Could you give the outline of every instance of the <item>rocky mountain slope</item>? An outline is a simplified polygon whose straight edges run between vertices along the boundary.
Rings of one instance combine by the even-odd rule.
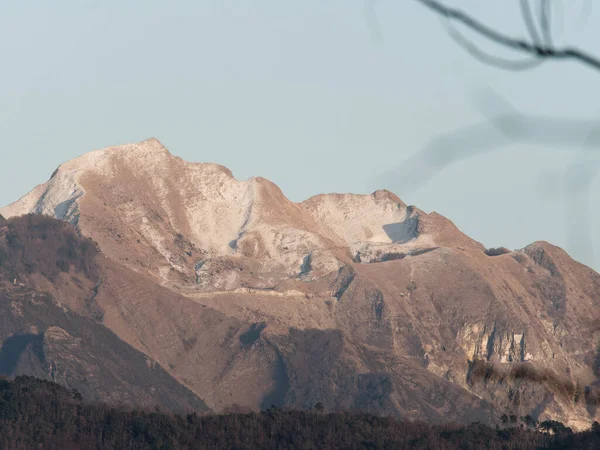
[[[82,235],[97,241],[101,253],[95,257],[99,272],[92,308],[74,290],[63,300],[67,309],[100,322],[128,344],[148,356],[217,411],[236,404],[254,408],[276,404],[307,408],[320,401],[330,408],[362,408],[435,421],[498,421],[502,414],[557,419],[580,429],[599,417],[597,392],[600,372],[600,276],[548,243],[538,241],[521,250],[489,249],[460,232],[447,218],[405,204],[391,192],[378,191],[370,195],[319,195],[299,204],[289,201],[277,186],[261,177],[239,182],[226,168],[212,164],[188,163],[170,154],[156,139],[88,153],[59,167],[50,180],[0,212],[7,218],[30,213],[48,215],[74,224]],[[66,288],[56,280],[39,285],[59,298]]]
[[[77,390],[89,400],[141,407],[159,406],[168,410],[180,412],[209,410],[203,401],[179,383],[149,357],[131,347],[99,323],[99,310],[93,305],[96,285],[100,282],[100,271],[96,264],[96,253],[92,242],[78,236],[69,225],[41,216],[24,216],[0,223],[0,375],[12,376],[25,374],[51,380]]]

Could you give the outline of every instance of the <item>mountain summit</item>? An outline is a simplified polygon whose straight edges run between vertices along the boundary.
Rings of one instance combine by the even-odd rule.
[[[290,202],[276,185],[262,178],[237,181],[229,170],[216,164],[190,163],[170,154],[155,138],[143,142],[93,151],[60,166],[49,180],[0,212],[6,218],[32,213],[47,215],[72,223],[82,235],[98,242],[100,281],[93,292],[95,318],[124,341],[156,362],[215,410],[222,410],[235,404],[252,408],[279,405],[308,408],[321,401],[328,409],[359,408],[439,422],[446,420],[498,422],[503,415],[560,420],[580,429],[600,417],[598,394],[600,369],[600,276],[549,243],[537,242],[521,250],[487,249],[461,232],[452,222],[436,213],[427,214],[383,189],[369,195],[321,194],[300,203]],[[89,301],[82,295],[63,302],[79,314],[88,314]],[[65,288],[49,282],[56,297],[66,294]]]
[[[389,191],[378,191],[370,195],[319,195],[297,205],[287,199],[276,185],[263,178],[256,177],[243,181],[236,180],[229,169],[215,164],[189,163],[172,155],[154,138],[142,142],[91,152],[60,166],[50,180],[0,212],[6,217],[31,213],[48,215],[75,224],[83,234],[97,241],[107,256],[120,261],[137,270],[159,273],[165,282],[174,276],[197,277],[206,288],[229,289],[243,285],[240,269],[252,265],[254,282],[266,287],[299,274],[313,278],[323,276],[354,260],[369,262],[398,258],[405,254],[430,250],[438,246],[461,246],[483,251],[483,247],[460,233],[453,224],[436,214],[429,215],[407,205]],[[218,275],[212,270],[218,266]]]

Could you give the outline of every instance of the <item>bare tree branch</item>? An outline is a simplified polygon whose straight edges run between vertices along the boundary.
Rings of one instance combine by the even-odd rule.
[[[593,232],[590,221],[591,217],[592,184],[600,171],[600,126],[597,120],[584,120],[528,115],[523,114],[499,96],[480,96],[482,112],[486,118],[483,122],[438,136],[422,149],[399,166],[378,175],[377,182],[381,182],[382,174],[395,187],[405,193],[420,187],[439,172],[448,166],[474,156],[502,149],[517,142],[542,145],[548,150],[580,147],[575,159],[552,184],[555,194],[563,194],[566,202],[564,219],[567,231],[567,248],[579,257],[591,261],[595,258]],[[484,63],[511,70],[528,70],[550,60],[572,60],[600,71],[600,58],[573,47],[556,48],[554,42],[555,25],[561,23],[562,15],[557,9],[561,5],[550,0],[520,0],[521,15],[528,36],[524,38],[516,38],[495,29],[459,10],[445,5],[443,0],[417,0],[422,4],[437,13],[451,38],[473,56]],[[461,31],[465,28],[486,40],[525,55],[524,59],[513,59],[503,58],[485,51]],[[367,15],[373,28],[380,32],[374,8],[374,0],[365,0]],[[583,0],[583,10],[590,10],[591,0]],[[582,18],[587,20],[587,14],[582,12]]]
[[[539,7],[540,5],[540,26],[544,45],[551,46],[553,45],[552,41],[551,24],[551,4],[550,0],[540,0]]]
[[[492,65],[507,70],[519,71],[531,69],[544,63],[547,60],[536,57],[532,57],[522,60],[512,60],[498,57],[482,50],[468,39],[453,26],[451,21],[444,21],[444,25],[449,36],[459,45],[475,58],[489,65]]]
[[[538,32],[537,25],[531,10],[529,0],[520,0],[520,5],[521,11],[526,28],[534,44],[539,46],[543,45],[542,40]]]
[[[365,0],[364,14],[367,21],[368,28],[372,38],[376,42],[380,44],[383,42],[383,35],[377,15],[376,10],[376,0]]]
[[[529,42],[509,36],[497,31],[475,19],[471,17],[462,11],[447,6],[435,0],[416,0],[420,3],[447,19],[458,22],[482,36],[490,40],[507,48],[513,49],[542,59],[570,60],[574,60],[600,71],[600,59],[577,48],[555,48],[547,42]],[[545,15],[549,28],[549,9],[544,14]],[[529,7],[526,8],[531,13]],[[542,8],[550,7],[546,6]]]
[[[482,122],[438,135],[419,151],[397,166],[377,175],[377,184],[383,178],[393,189],[406,195],[421,187],[447,167],[469,158],[504,149],[516,143],[526,143],[543,146],[546,151],[578,150],[574,162],[568,166],[560,177],[552,182],[557,195],[562,193],[566,202],[564,218],[567,232],[567,250],[576,257],[589,263],[595,259],[590,203],[593,193],[592,187],[600,168],[600,125],[597,120],[571,119],[523,114],[505,99],[489,90],[478,95],[478,107],[486,119]]]

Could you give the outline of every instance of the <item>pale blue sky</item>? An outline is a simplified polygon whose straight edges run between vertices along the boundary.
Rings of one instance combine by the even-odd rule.
[[[259,174],[277,183],[292,200],[299,201],[319,192],[367,192],[388,187],[408,203],[448,216],[465,232],[489,246],[521,247],[535,240],[546,240],[566,248],[578,259],[599,269],[600,263],[585,240],[577,243],[580,206],[566,207],[559,170],[574,159],[574,151],[586,135],[550,148],[554,137],[538,144],[519,144],[464,160],[434,174],[428,182],[407,185],[410,158],[437,136],[484,120],[474,101],[476,92],[489,87],[525,113],[596,120],[600,106],[600,74],[575,63],[552,63],[528,73],[511,73],[481,65],[448,38],[438,18],[413,0],[379,0],[376,7],[384,40],[378,41],[370,31],[363,0],[242,1],[218,0],[141,1],[24,0],[3,5],[0,21],[0,134],[2,141],[0,172],[0,204],[9,203],[47,179],[59,163],[94,149],[156,137],[175,154],[191,161],[215,162],[228,166],[239,179]],[[564,2],[557,40],[600,52],[600,11],[595,10],[583,30],[578,26],[580,1]],[[454,1],[487,22],[517,35],[524,34],[515,0],[463,1]],[[600,223],[597,179],[591,187],[591,234]],[[454,142],[447,151],[464,151],[462,140]],[[574,221],[569,241],[565,219]]]

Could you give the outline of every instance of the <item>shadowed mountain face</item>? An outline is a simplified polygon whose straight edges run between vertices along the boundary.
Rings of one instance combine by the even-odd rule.
[[[159,406],[168,410],[180,412],[208,410],[204,402],[178,382],[150,358],[127,344],[93,318],[94,310],[89,303],[93,301],[94,285],[99,279],[99,269],[96,263],[95,245],[87,239],[79,238],[70,225],[43,216],[30,216],[9,220],[0,232],[0,375],[15,376],[26,374],[54,381],[77,390],[90,400],[142,407]],[[86,315],[75,313],[60,302],[63,297],[79,294],[88,295],[81,309]],[[57,297],[39,290],[36,285],[49,283],[50,278],[61,292]],[[74,289],[63,288],[72,284]]]
[[[156,139],[90,153],[62,165],[49,181],[0,211],[7,218],[29,213],[49,215],[74,225],[81,235],[93,239],[99,248],[83,245],[65,253],[74,241],[52,244],[38,232],[33,216],[0,222],[5,248],[12,251],[5,277],[48,293],[61,308],[111,330],[117,338],[148,357],[217,411],[236,405],[257,408],[280,404],[306,409],[321,401],[329,409],[359,408],[431,421],[497,422],[503,414],[560,420],[575,428],[586,428],[598,417],[598,369],[600,338],[600,276],[548,243],[537,242],[521,250],[490,249],[464,235],[447,218],[406,205],[391,192],[378,191],[370,195],[337,194],[319,195],[299,204],[288,201],[278,187],[261,177],[238,182],[227,169],[217,165],[188,163],[171,155]],[[13,368],[16,354],[25,346],[34,358],[40,333],[22,332],[0,355],[2,363]],[[33,243],[56,257],[55,267],[40,265]],[[29,224],[31,237],[12,237],[16,222]]]

